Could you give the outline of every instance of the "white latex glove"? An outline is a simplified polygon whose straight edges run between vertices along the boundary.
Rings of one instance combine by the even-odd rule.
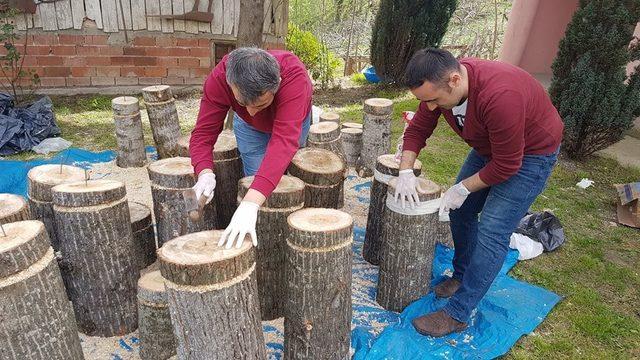
[[[215,174],[211,172],[201,172],[196,183],[192,188],[195,192],[198,201],[202,195],[203,196],[207,197],[206,203],[209,204],[213,198],[215,188],[216,184]]]
[[[404,210],[406,205],[405,201],[409,201],[408,202],[411,208],[415,208],[415,204],[419,202],[419,199],[417,191],[418,189],[422,191],[416,177],[413,172],[413,169],[400,170],[394,196],[395,202],[401,201],[401,205]]]
[[[219,241],[218,246],[222,246],[226,241],[226,249],[230,249],[235,241],[236,248],[240,248],[245,238],[246,234],[250,234],[254,246],[257,246],[256,224],[259,205],[250,201],[241,201],[231,220],[229,225],[223,233]]]
[[[440,205],[440,214],[448,214],[450,210],[454,210],[460,208],[470,193],[470,192],[461,181],[450,188],[445,192]]]

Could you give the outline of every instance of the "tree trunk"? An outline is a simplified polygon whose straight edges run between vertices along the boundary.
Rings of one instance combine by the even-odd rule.
[[[171,323],[167,297],[165,287],[165,280],[158,269],[143,275],[138,282],[138,305],[140,352],[140,358],[143,360],[166,360],[176,354],[176,341]]]
[[[363,132],[362,129],[353,128],[347,127],[342,127],[341,133],[342,145],[345,159],[347,166],[355,166],[359,157],[360,157],[362,149],[362,136]]]
[[[289,168],[289,174],[298,178],[305,182],[305,207],[330,208],[341,208],[344,204],[344,193],[343,189],[345,172],[345,167],[344,163],[340,157],[332,152],[324,149],[310,148],[304,148],[299,150],[293,158]]]
[[[256,271],[262,320],[272,320],[284,316],[284,305],[286,289],[285,266],[285,243],[289,230],[287,218],[290,214],[304,207],[304,191],[305,185],[303,181],[292,176],[284,175],[268,199],[259,210],[256,227],[258,246],[256,251],[257,267]],[[246,194],[255,177],[251,176],[241,179],[239,185],[238,201]]]
[[[135,97],[125,96],[123,97],[118,97],[112,100],[112,107],[114,115],[115,129],[117,143],[118,147],[117,154],[117,166],[125,168],[130,167],[141,167],[145,165],[146,161],[146,156],[142,125],[138,99]]]
[[[204,230],[216,229],[217,215],[214,201],[205,205],[202,211],[202,217],[198,220],[191,220],[186,211],[183,196],[183,191],[192,188],[195,183],[193,169],[189,158],[181,157],[160,160],[152,163],[148,166],[148,170],[151,186],[157,230],[158,244],[159,246],[176,237],[186,234]]]
[[[36,360],[51,360],[84,359],[77,327],[70,304],[67,298],[58,266],[43,223],[32,220],[16,222],[4,225],[6,236],[0,233],[0,242],[5,244],[0,251],[0,322],[0,349],[2,349],[2,359],[13,360],[31,359]]]
[[[307,141],[307,146],[313,148],[319,148],[328,150],[340,156],[344,162],[345,157],[342,145],[341,134],[338,122],[326,121],[311,125],[310,128]]]
[[[59,232],[61,252],[63,256],[60,265],[63,276],[66,280],[68,294],[73,304],[80,331],[91,336],[102,336],[106,337],[126,334],[137,329],[136,292],[136,282],[139,276],[139,267],[136,262],[138,253],[132,236],[131,222],[125,187],[121,182],[109,180],[93,180],[59,185],[52,190],[54,215]]]
[[[351,301],[352,265],[352,235],[353,221],[350,215],[337,210],[313,208],[297,211],[289,216],[290,234],[287,240],[287,258],[286,275],[288,287],[285,310],[285,320],[284,359],[349,359],[352,307]]]
[[[145,205],[140,203],[128,201],[131,223],[133,240],[135,244],[135,248],[137,252],[136,261],[140,270],[144,269],[156,261],[156,245],[154,228],[152,223],[151,210]]]
[[[237,37],[237,47],[254,47],[261,48],[262,46],[263,30],[264,20],[271,21],[271,19],[264,19],[264,0],[238,0],[240,3],[240,8]]]
[[[227,227],[237,208],[238,184],[239,180],[243,178],[244,174],[242,161],[239,153],[235,136],[233,132],[229,130],[224,130],[219,136],[214,147],[213,155],[214,159],[214,172],[216,176],[216,187],[214,191],[214,199],[217,215],[217,222],[218,228],[222,229]]]
[[[27,175],[28,187],[28,199],[33,219],[39,220],[44,223],[52,245],[56,252],[60,250],[60,245],[59,237],[53,213],[52,194],[51,190],[54,186],[68,182],[73,182],[80,181],[85,179],[85,170],[76,166],[49,164],[35,167],[30,170]]]
[[[180,129],[179,120],[173,96],[170,87],[166,85],[154,85],[142,89],[143,97],[147,111],[151,128],[159,159],[162,159],[177,156],[179,151],[177,143],[180,135]]]
[[[4,194],[0,193],[0,224],[5,224],[24,220],[28,220],[31,218],[28,205],[26,201],[22,196],[11,194]],[[0,230],[0,236],[2,235]]]
[[[377,295],[376,300],[382,307],[388,310],[400,312],[408,305],[428,293],[432,270],[435,247],[437,241],[438,209],[426,209],[424,204],[418,205],[412,214],[411,209],[402,209],[392,201],[396,180],[394,179],[389,182],[388,190],[387,207],[383,232]],[[440,197],[441,189],[437,184],[423,178],[418,178],[424,193],[419,192],[419,201],[423,203]]]
[[[334,122],[338,124],[340,123],[340,118],[339,114],[332,112],[324,112],[319,115],[319,121],[322,122]]]
[[[255,275],[255,255],[251,241],[245,241],[239,249],[234,247],[229,250],[216,246],[223,231],[213,230],[184,235],[165,244],[158,252],[162,276],[166,279],[166,284],[171,320],[178,345],[177,353],[179,359],[266,359],[266,351],[260,319],[257,285]]]
[[[360,177],[367,177],[372,176],[375,168],[378,156],[389,153],[391,143],[390,141],[393,105],[392,100],[381,98],[371,98],[364,101],[364,122],[362,154],[357,167],[357,171]]]
[[[388,183],[391,178],[399,175],[399,164],[395,160],[395,155],[391,154],[386,154],[378,157],[374,174],[374,179],[371,188],[371,192],[364,243],[363,244],[363,258],[370,263],[374,265],[379,265],[380,261],[381,234],[386,210]],[[416,160],[414,164],[414,173],[417,177],[421,174],[422,165],[420,161]]]

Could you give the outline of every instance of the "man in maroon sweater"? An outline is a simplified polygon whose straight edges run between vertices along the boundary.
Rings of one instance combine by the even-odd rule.
[[[247,233],[252,237],[253,244],[257,245],[255,227],[258,210],[277,185],[298,148],[305,143],[311,120],[312,85],[304,64],[292,53],[285,51],[266,51],[255,48],[239,48],[224,57],[216,66],[205,81],[198,119],[191,135],[189,150],[194,171],[199,177],[194,189],[197,196],[207,196],[209,202],[213,196],[216,182],[213,172],[215,161],[212,154],[213,147],[222,129],[229,108],[234,110],[234,131],[243,163],[245,176],[256,175],[249,190],[239,205],[219,242],[229,248],[234,244],[239,248]]]
[[[421,101],[415,116],[405,132],[396,199],[414,206],[417,195],[416,179],[412,170],[415,159],[433,132],[441,116],[458,135],[472,148],[459,173],[455,184],[445,192],[440,205],[441,213],[449,213],[454,244],[453,275],[436,286],[434,290],[437,297],[450,298],[444,309],[413,319],[413,325],[422,335],[441,336],[465,329],[474,309],[487,291],[501,268],[507,253],[511,234],[536,198],[543,190],[556,162],[563,131],[563,123],[545,90],[532,76],[517,67],[496,61],[488,61],[468,58],[458,61],[447,51],[438,49],[424,49],[417,52],[409,62],[405,75],[410,90]]]

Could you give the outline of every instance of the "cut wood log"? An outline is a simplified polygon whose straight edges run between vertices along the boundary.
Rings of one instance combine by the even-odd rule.
[[[340,128],[337,122],[329,121],[311,125],[310,128],[307,141],[307,147],[325,149],[333,152],[338,155],[344,160],[345,158],[342,144]]]
[[[344,156],[347,166],[355,166],[359,157],[360,157],[362,149],[362,140],[363,130],[361,129],[347,127],[343,127],[341,131],[341,139]]]
[[[400,312],[409,304],[428,293],[431,276],[435,247],[437,241],[438,213],[439,203],[428,203],[439,198],[441,193],[441,188],[436,184],[423,178],[418,178],[419,183],[424,192],[418,191],[419,203],[415,209],[403,209],[392,200],[395,189],[396,179],[392,179],[388,186],[387,209],[385,215],[385,223],[383,228],[378,285],[376,300],[384,309]]]
[[[49,360],[84,359],[76,323],[71,305],[67,298],[58,266],[43,223],[35,220],[15,222],[3,225],[4,233],[0,232],[0,334],[1,359],[14,360],[32,359],[37,360]]]
[[[131,221],[124,183],[111,180],[91,180],[57,185],[52,190],[54,216],[60,239],[60,249],[63,256],[60,262],[60,266],[74,310],[80,331],[91,336],[112,336],[121,335],[134,331],[137,327],[136,284],[140,270],[136,262],[138,253],[132,235]]]
[[[156,258],[156,248],[155,233],[152,221],[151,210],[146,205],[136,202],[128,201],[131,222],[132,234],[135,245],[135,248],[138,253],[136,257],[136,262],[141,270],[155,262]]]
[[[141,167],[145,165],[146,157],[142,125],[139,107],[139,103],[137,97],[125,96],[112,99],[112,107],[114,115],[115,129],[117,143],[118,147],[117,154],[117,166],[125,168],[130,167]]]
[[[154,140],[157,150],[159,159],[168,158],[178,156],[178,139],[180,135],[180,125],[174,99],[170,87],[166,85],[154,85],[142,89],[143,98],[145,103]]]
[[[285,268],[285,243],[289,230],[287,218],[290,214],[304,207],[304,193],[305,185],[303,181],[292,176],[284,175],[273,192],[259,210],[256,226],[256,232],[258,240],[258,246],[256,252],[256,259],[257,267],[256,271],[262,320],[272,320],[284,316],[284,305],[286,289]],[[238,202],[242,199],[252,184],[254,176],[242,178],[239,182]]]
[[[322,122],[334,122],[339,124],[340,120],[340,115],[334,112],[324,112],[319,115],[319,121]]]
[[[0,193],[0,224],[4,224],[31,219],[31,217],[28,205],[25,199],[21,196],[13,194]]]
[[[143,360],[165,360],[170,358],[176,354],[176,341],[171,323],[168,301],[165,288],[165,280],[158,269],[142,275],[138,282],[138,307],[140,350],[140,358]]]
[[[300,179],[305,182],[305,207],[332,208],[341,208],[344,204],[344,188],[345,165],[343,161],[339,156],[332,152],[324,149],[312,148],[304,148],[297,151],[289,167],[289,174]]]
[[[287,242],[286,254],[287,258],[286,275],[288,287],[286,300],[284,329],[285,333],[284,346],[284,358],[293,359],[349,359],[352,310],[351,300],[352,264],[352,235],[353,221],[350,215],[338,210],[330,209],[309,208],[296,211],[288,217],[290,232]]]
[[[374,174],[374,179],[372,184],[365,236],[362,255],[365,260],[374,265],[379,265],[380,259],[381,236],[383,224],[385,223],[384,216],[385,216],[388,184],[391,179],[399,175],[399,163],[395,161],[395,155],[391,154],[386,154],[378,157]],[[414,164],[414,174],[417,176],[421,175],[422,163],[417,159]]]
[[[31,169],[27,174],[28,188],[28,199],[29,205],[33,219],[39,220],[44,223],[52,245],[55,251],[59,251],[60,249],[58,232],[56,228],[56,223],[53,214],[52,194],[51,189],[57,185],[69,182],[74,182],[84,180],[85,176],[85,170],[78,167],[66,165],[47,164],[38,166]]]
[[[359,123],[351,122],[345,122],[341,124],[341,128],[343,129],[348,128],[353,128],[362,130],[363,128],[363,124]]]
[[[159,246],[172,239],[185,234],[206,230],[215,229],[217,220],[215,203],[211,202],[203,207],[201,219],[193,220],[186,213],[183,195],[183,191],[192,188],[195,183],[193,168],[188,157],[175,157],[161,160],[151,163],[148,167],[148,173],[150,178],[158,242]]]
[[[164,244],[158,252],[162,276],[166,279],[166,287],[172,324],[178,345],[177,351],[179,359],[266,359],[266,352],[260,317],[257,285],[255,274],[255,253],[248,236],[241,247],[228,249],[216,246],[223,231],[214,230],[194,233],[179,237]]]
[[[391,121],[391,115],[393,111],[393,103],[391,100],[382,98],[372,98],[365,100],[364,105],[363,136],[363,142],[361,156],[357,167],[357,171],[360,177],[367,177],[372,176],[375,168],[378,156],[383,155],[388,153],[390,149]]]
[[[189,148],[189,144],[191,135],[189,134],[185,134],[187,135],[183,135],[178,138],[178,156],[183,157],[190,157]]]

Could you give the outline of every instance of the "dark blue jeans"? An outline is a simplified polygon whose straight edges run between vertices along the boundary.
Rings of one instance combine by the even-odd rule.
[[[470,194],[461,207],[450,212],[450,225],[455,247],[453,263],[454,271],[453,278],[461,281],[461,286],[444,308],[445,312],[458,321],[468,322],[469,317],[489,288],[502,266],[509,248],[510,237],[520,221],[536,198],[543,190],[557,160],[558,150],[550,155],[525,155],[520,170],[506,181]],[[469,154],[458,175],[457,183],[475,174],[490,161],[473,150]]]

